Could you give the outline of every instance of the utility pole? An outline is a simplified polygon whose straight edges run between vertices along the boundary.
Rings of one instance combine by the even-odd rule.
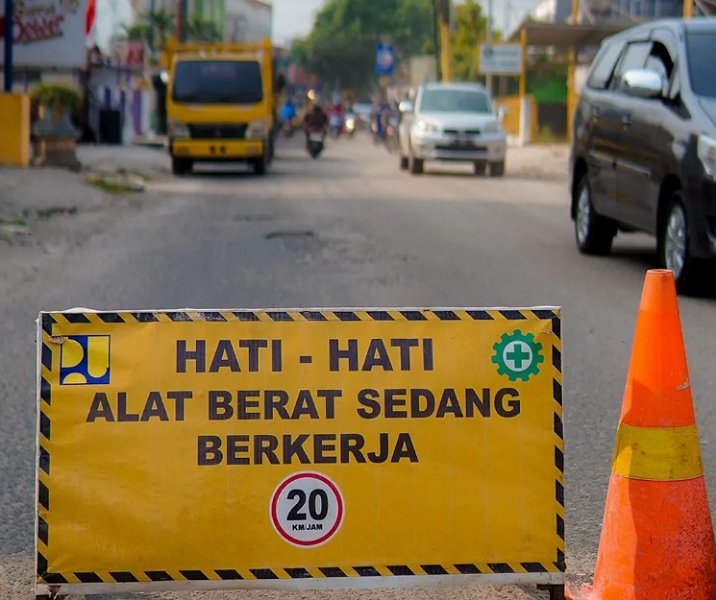
[[[573,48],[569,50],[568,59],[569,59],[568,76],[567,120],[566,128],[568,139],[572,138],[573,116],[575,112],[578,99],[576,91],[577,50]],[[581,9],[580,0],[572,0],[571,15],[571,21],[572,25],[577,25],[581,22],[580,15]]]
[[[437,5],[438,27],[440,35],[441,49],[441,70],[443,82],[450,82],[452,78],[451,60],[452,54],[451,50],[450,33],[451,0],[437,0]]]
[[[689,19],[693,18],[693,4],[694,4],[693,0],[683,0],[683,19]]]
[[[12,92],[13,86],[13,61],[14,9],[14,0],[5,0],[5,21],[4,44],[4,91],[8,93]]]
[[[182,43],[186,41],[186,28],[188,16],[188,0],[177,0],[176,23],[176,35],[178,43]]]
[[[493,0],[488,0],[487,30],[487,43],[491,44],[493,40]],[[493,78],[492,74],[487,74],[486,79],[486,87],[489,95],[492,97],[493,85]]]

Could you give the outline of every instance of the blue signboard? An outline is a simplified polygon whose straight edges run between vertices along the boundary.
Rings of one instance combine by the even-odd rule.
[[[394,71],[395,61],[395,50],[392,45],[388,44],[379,43],[376,48],[376,73],[381,76],[392,76]]]

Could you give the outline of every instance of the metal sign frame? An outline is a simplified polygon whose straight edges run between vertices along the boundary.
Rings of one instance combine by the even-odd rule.
[[[36,546],[37,568],[36,592],[38,596],[76,593],[80,594],[153,591],[225,590],[253,588],[276,589],[343,589],[440,585],[504,584],[548,586],[552,588],[554,598],[562,598],[565,565],[564,546],[564,510],[561,348],[561,322],[559,309],[554,307],[531,308],[425,309],[368,309],[262,310],[98,312],[88,311],[42,313],[38,323],[38,397]],[[49,518],[52,490],[50,471],[53,428],[53,396],[58,397],[59,348],[73,329],[97,336],[127,324],[140,327],[144,324],[201,322],[216,328],[230,322],[255,324],[318,323],[338,328],[343,324],[373,323],[373,332],[396,320],[403,323],[430,321],[484,323],[503,324],[516,332],[530,323],[538,325],[539,334],[549,336],[549,344],[540,358],[551,380],[549,430],[541,433],[551,439],[552,450],[549,454],[549,471],[554,473],[553,492],[555,547],[552,563],[532,562],[466,562],[446,564],[364,564],[309,566],[288,565],[284,567],[233,569],[228,565],[216,565],[215,570],[190,569],[191,565],[159,571],[78,571],[58,573],[49,571],[48,552],[51,530]],[[496,368],[501,375],[507,375],[504,364]],[[96,327],[97,333],[86,332]]]

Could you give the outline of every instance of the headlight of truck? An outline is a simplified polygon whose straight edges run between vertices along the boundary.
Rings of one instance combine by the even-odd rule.
[[[265,119],[259,119],[250,122],[246,130],[246,139],[263,139],[266,135],[267,129],[267,125]]]
[[[703,165],[706,174],[713,179],[716,179],[716,139],[710,137],[705,135],[700,135],[698,139],[697,148],[697,154]]]
[[[422,133],[431,134],[436,134],[440,132],[439,126],[424,119],[419,119],[416,124],[416,128]]]
[[[186,139],[190,137],[190,132],[188,126],[183,122],[174,120],[170,120],[168,126],[169,124],[169,136],[174,139]]]

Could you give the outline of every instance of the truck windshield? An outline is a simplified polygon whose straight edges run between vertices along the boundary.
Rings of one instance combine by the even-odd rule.
[[[420,108],[420,112],[468,112],[487,113],[491,112],[490,103],[486,94],[478,91],[462,90],[434,89],[426,89],[422,96]]]
[[[689,71],[690,80],[693,91],[696,95],[716,98],[716,79],[713,75],[713,62],[716,55],[716,31],[707,31],[689,32],[686,39],[687,43]]]
[[[261,101],[263,97],[260,64],[256,61],[202,60],[178,61],[175,69],[172,96],[173,100],[180,103],[215,104],[253,104]]]

